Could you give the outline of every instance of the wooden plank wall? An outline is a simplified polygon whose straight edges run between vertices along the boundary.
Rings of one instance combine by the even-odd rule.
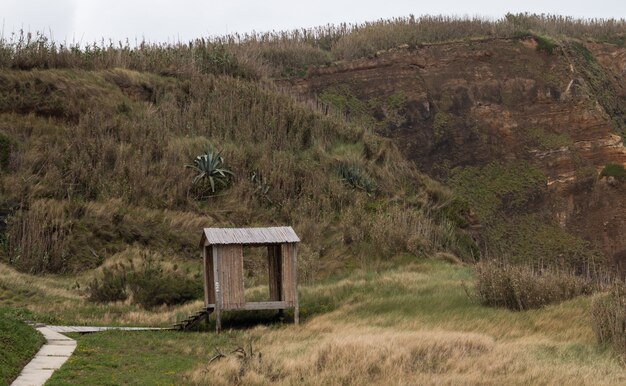
[[[282,300],[282,289],[281,280],[282,278],[281,271],[282,266],[281,261],[281,249],[280,245],[268,245],[268,260],[269,282],[269,301],[278,301]]]
[[[282,270],[282,300],[286,302],[291,307],[296,305],[297,301],[297,296],[296,289],[297,291],[296,268],[295,263],[297,251],[297,244],[292,243],[281,244]]]
[[[222,310],[237,309],[242,308],[245,304],[245,298],[243,264],[243,247],[240,245],[219,245],[217,249],[219,257],[218,275],[219,279],[219,287],[222,299]]]

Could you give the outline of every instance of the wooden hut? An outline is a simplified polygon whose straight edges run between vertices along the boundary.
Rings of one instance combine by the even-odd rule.
[[[300,240],[291,227],[268,227],[264,228],[204,228],[202,235],[201,246],[203,250],[204,274],[204,297],[205,309],[207,313],[216,312],[216,331],[221,330],[221,312],[232,310],[282,310],[293,308],[295,325],[299,323],[299,312],[296,275],[297,247]],[[245,297],[243,260],[244,262],[244,246],[267,247],[269,287],[269,301],[259,302],[246,302]]]

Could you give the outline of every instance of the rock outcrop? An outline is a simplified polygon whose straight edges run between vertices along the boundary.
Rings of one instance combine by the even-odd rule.
[[[534,39],[520,40],[495,39],[395,49],[379,53],[374,57],[339,63],[327,67],[310,69],[306,77],[289,81],[289,86],[298,94],[332,101],[329,95],[340,94],[345,101],[354,98],[365,106],[360,110],[348,103],[340,107],[351,120],[364,111],[372,118],[374,126],[394,139],[405,155],[430,175],[445,180],[453,167],[480,166],[495,162],[527,162],[539,168],[546,176],[547,193],[542,206],[563,228],[589,241],[617,261],[626,260],[626,183],[611,184],[598,176],[607,164],[626,165],[626,149],[619,127],[625,127],[621,108],[626,105],[626,49],[607,44],[563,45],[551,53],[538,50]]]

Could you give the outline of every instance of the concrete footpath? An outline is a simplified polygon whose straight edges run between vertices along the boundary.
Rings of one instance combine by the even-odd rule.
[[[52,375],[55,370],[58,369],[67,361],[74,351],[77,345],[76,341],[57,332],[46,326],[35,328],[44,336],[47,341],[41,348],[34,357],[23,369],[19,376],[12,384],[12,386],[28,386],[43,385]]]
[[[58,369],[67,361],[74,351],[77,345],[76,341],[62,334],[63,333],[90,333],[110,330],[141,331],[172,330],[168,328],[132,327],[100,327],[78,326],[40,326],[35,328],[41,332],[47,341],[35,356],[23,369],[19,376],[10,386],[35,386],[44,385],[46,381],[50,378],[55,370]]]

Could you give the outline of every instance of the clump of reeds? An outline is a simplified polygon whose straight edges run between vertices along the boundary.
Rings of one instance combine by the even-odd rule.
[[[20,208],[8,219],[7,230],[4,242],[4,252],[8,257],[10,263],[22,271],[32,273],[39,273],[53,271],[59,272],[63,270],[69,253],[68,246],[73,227],[70,217],[67,212],[68,206],[51,200],[34,201],[29,208]]]
[[[561,302],[577,296],[591,294],[597,287],[590,279],[576,275],[572,272],[563,269],[549,268],[536,269],[532,267],[521,265],[513,265],[497,261],[488,260],[479,262],[476,266],[476,291],[481,302],[486,305],[496,307],[502,307],[520,311],[537,308],[549,304]]]
[[[606,294],[601,295],[593,300],[590,310],[592,326],[599,342],[603,344],[611,344],[618,353],[626,360],[626,286],[623,281],[613,285]]]

